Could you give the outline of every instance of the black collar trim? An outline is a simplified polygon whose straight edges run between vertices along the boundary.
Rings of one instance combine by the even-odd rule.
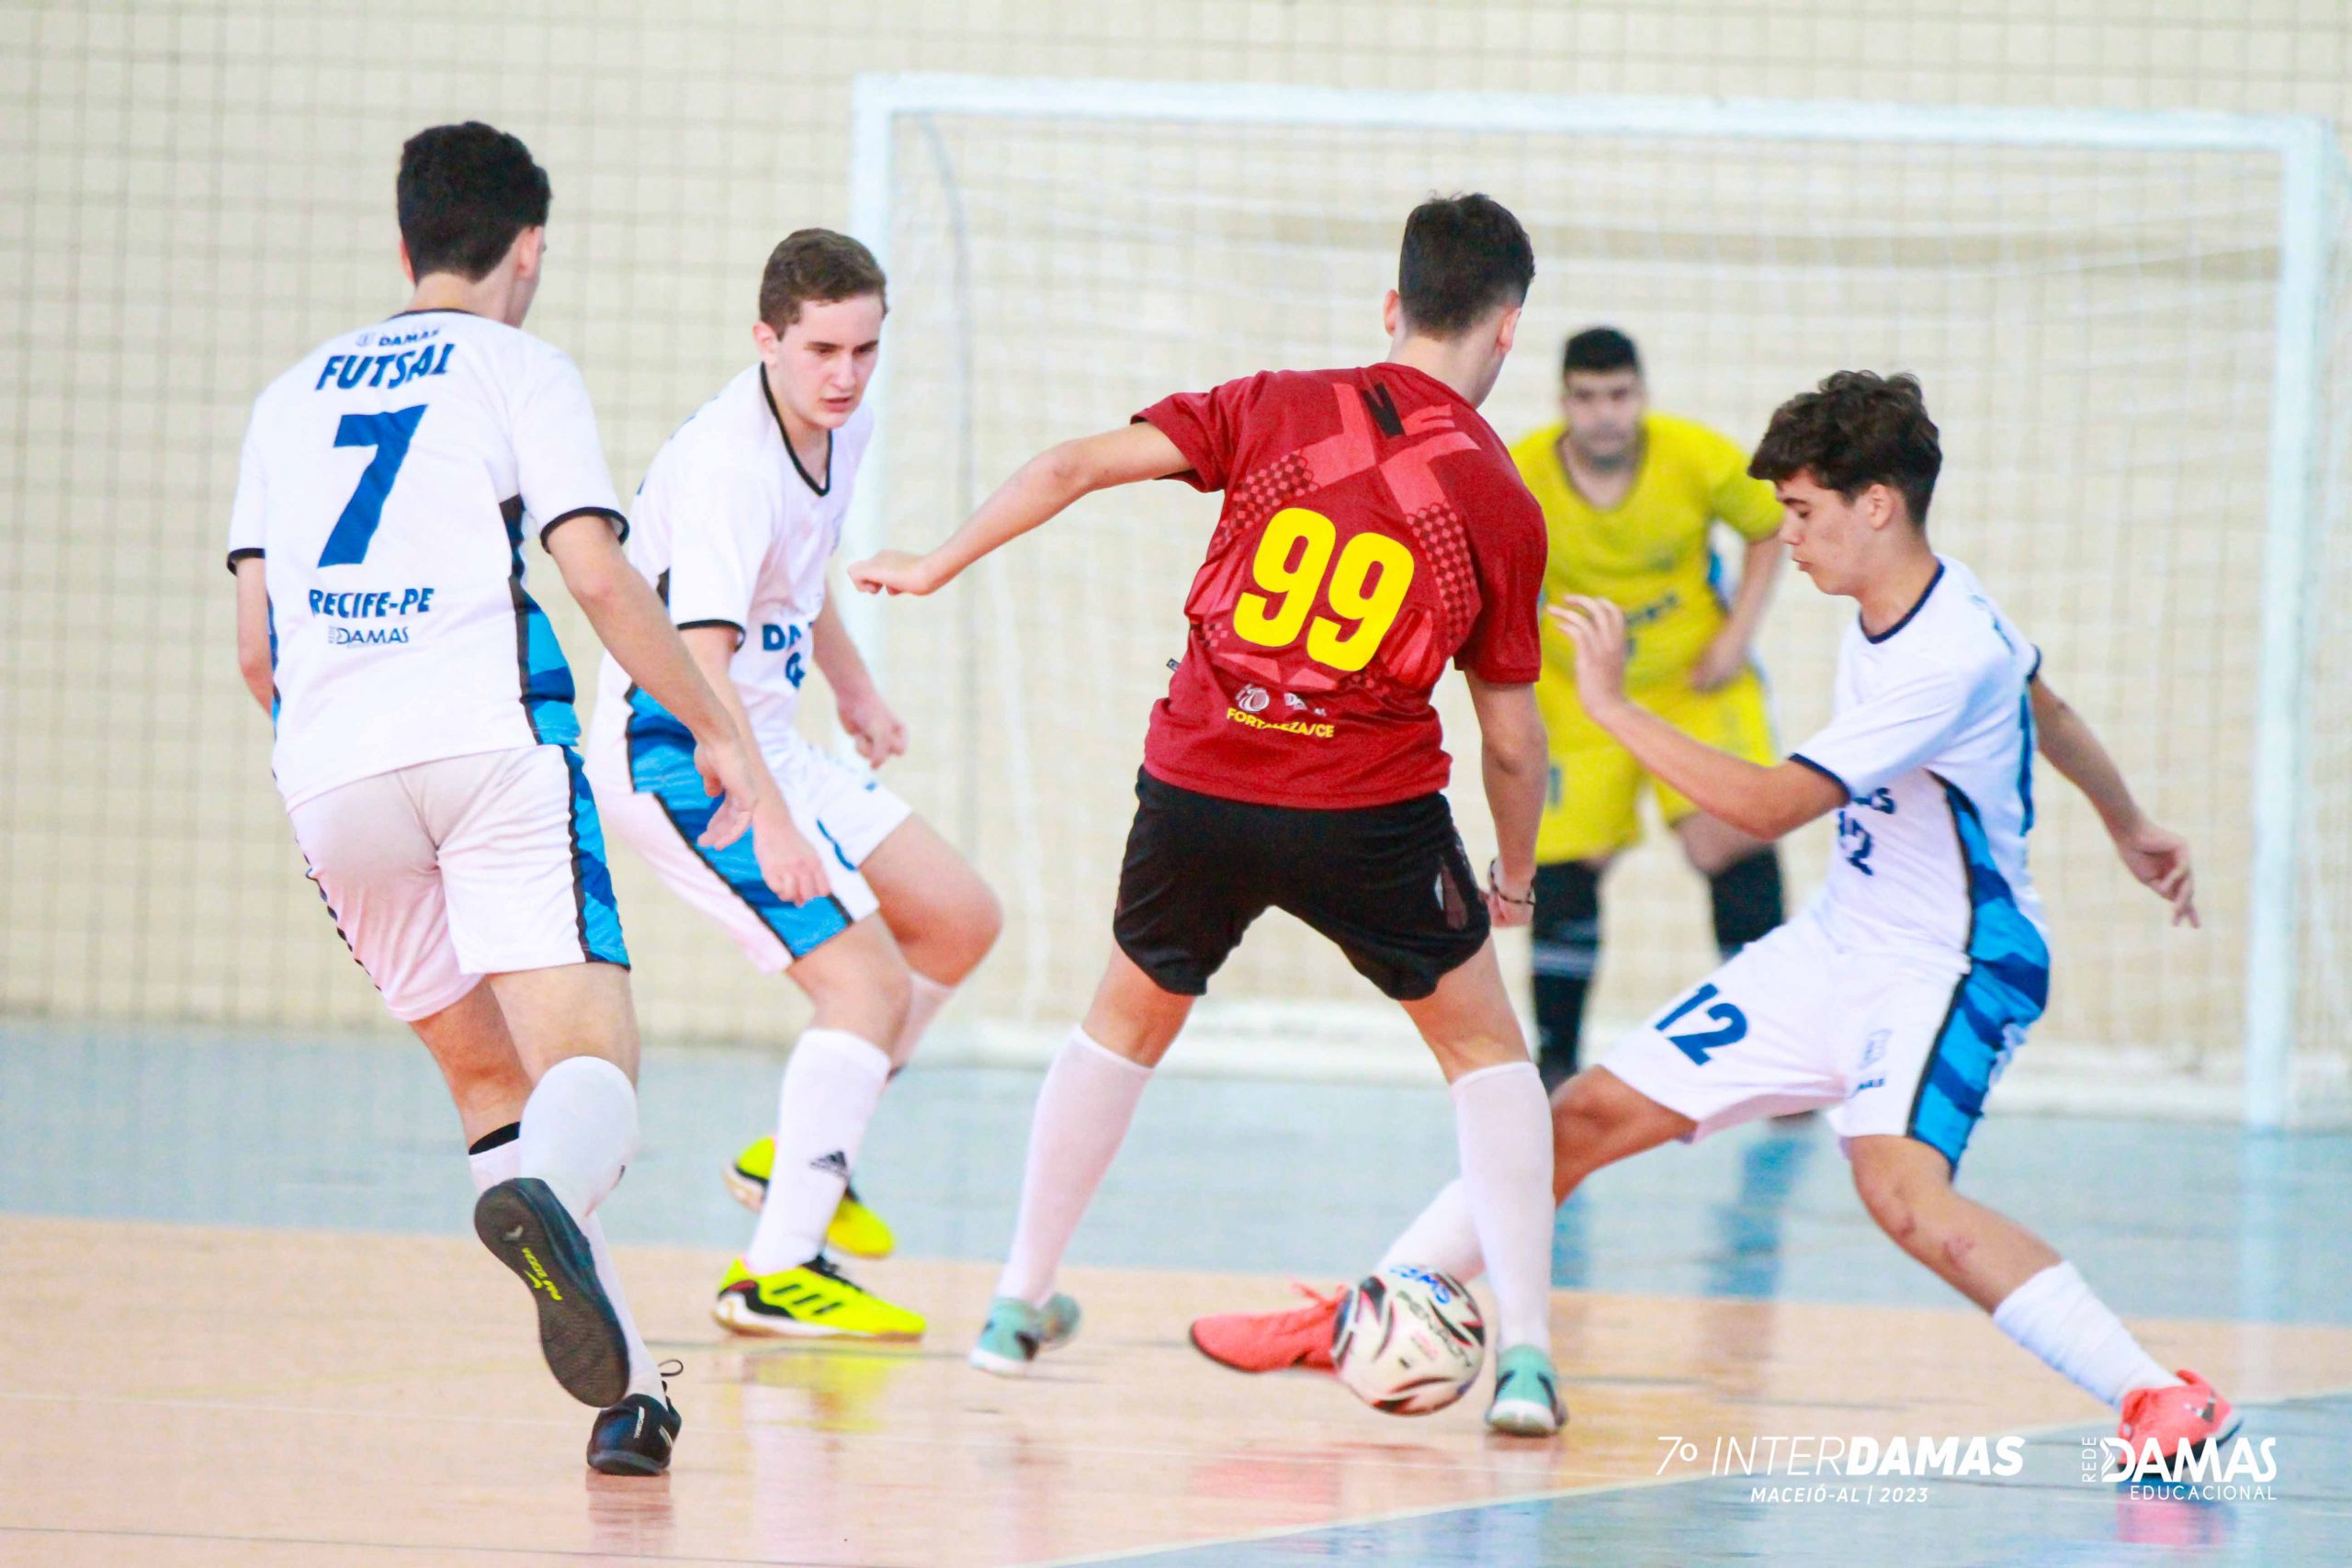
[[[1937,571],[1914,604],[1891,626],[1882,633],[1872,634],[1864,626],[1863,634],[1867,641],[1873,645],[1882,644],[1894,637],[1913,620],[1927,603],[1945,575],[1945,567],[1939,558]]]
[[[820,483],[810,476],[801,462],[776,405],[765,376],[763,363],[756,371],[757,378],[788,457],[795,470],[812,493],[822,499],[829,494],[833,447],[833,432],[828,430],[824,483]]]

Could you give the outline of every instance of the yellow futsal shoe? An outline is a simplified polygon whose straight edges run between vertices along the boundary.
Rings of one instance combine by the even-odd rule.
[[[899,1341],[920,1339],[928,1325],[921,1315],[889,1303],[848,1280],[821,1255],[796,1268],[763,1276],[752,1276],[741,1258],[734,1259],[723,1280],[713,1310],[714,1318],[731,1332],[744,1336],[786,1337],[833,1337]]]
[[[853,1187],[848,1187],[827,1227],[826,1243],[832,1248],[863,1259],[887,1258],[895,1249],[895,1236],[887,1223],[859,1199]]]
[[[885,1221],[860,1200],[852,1186],[847,1188],[828,1227],[825,1239],[830,1247],[851,1256],[870,1260],[889,1257],[895,1248],[895,1235]],[[756,1213],[763,1205],[775,1162],[774,1138],[765,1136],[744,1148],[726,1173],[727,1185],[739,1202]]]

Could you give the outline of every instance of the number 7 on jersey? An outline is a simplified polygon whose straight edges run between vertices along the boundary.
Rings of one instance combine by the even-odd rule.
[[[334,445],[338,447],[373,447],[376,451],[329,535],[317,564],[321,568],[363,561],[381,521],[381,513],[390,491],[407,455],[413,435],[427,405],[420,404],[399,411],[371,414],[347,413],[341,417]]]

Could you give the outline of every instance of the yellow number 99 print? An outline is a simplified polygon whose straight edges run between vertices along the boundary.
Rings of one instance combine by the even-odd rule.
[[[1286,508],[1269,521],[1252,560],[1251,578],[1259,592],[1244,592],[1236,606],[1232,623],[1237,636],[1270,649],[1291,646],[1306,629],[1307,654],[1317,661],[1342,673],[1363,670],[1396,621],[1413,580],[1416,565],[1412,552],[1399,541],[1375,531],[1356,534],[1333,561],[1337,529],[1328,517],[1306,508]],[[1328,615],[1312,614],[1328,578]]]

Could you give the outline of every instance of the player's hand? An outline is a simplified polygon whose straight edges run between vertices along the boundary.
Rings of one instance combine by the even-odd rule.
[[[901,550],[885,549],[867,560],[854,563],[846,569],[850,582],[861,592],[871,593],[928,595],[945,584],[952,575],[941,572],[933,563],[930,557]]]
[[[2198,928],[2201,924],[2194,900],[2194,880],[2188,846],[2184,838],[2143,817],[2112,834],[2118,852],[2135,878],[2166,900],[2172,910],[2171,924]]]
[[[1530,925],[1534,912],[1533,878],[1532,874],[1522,878],[1505,877],[1498,860],[1489,863],[1485,898],[1491,923],[1498,929]]]
[[[737,841],[752,825],[752,806],[757,788],[757,776],[739,741],[730,737],[720,740],[698,741],[693,757],[707,795],[720,802],[697,841],[706,848],[722,849]]]
[[[870,689],[854,695],[836,694],[837,710],[842,727],[869,767],[878,768],[890,759],[906,752],[907,728],[876,691]]]
[[[782,900],[796,906],[811,903],[831,894],[831,879],[822,857],[798,829],[783,797],[771,789],[751,811],[754,854],[763,881]]]
[[[1728,625],[1718,631],[1693,667],[1690,678],[1691,688],[1700,693],[1713,692],[1729,683],[1748,662],[1749,650],[1746,638]]]
[[[1622,608],[1605,599],[1570,594],[1550,607],[1547,613],[1556,626],[1568,637],[1575,649],[1577,688],[1580,701],[1590,716],[1623,701],[1627,640],[1625,618]]]

